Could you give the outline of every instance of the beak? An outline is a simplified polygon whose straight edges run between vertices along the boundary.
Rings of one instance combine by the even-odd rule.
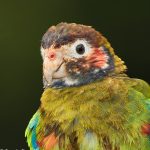
[[[44,76],[50,86],[54,78],[55,79],[59,79],[65,77],[66,77],[66,70],[64,58],[63,54],[64,55],[62,51],[56,50],[52,50],[53,49],[49,50],[45,50],[45,55],[43,61],[43,70]]]

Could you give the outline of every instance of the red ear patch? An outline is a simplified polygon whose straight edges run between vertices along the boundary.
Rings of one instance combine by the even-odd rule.
[[[103,51],[101,48],[95,48],[94,50],[93,48],[93,53],[91,54],[92,55],[87,58],[88,63],[92,64],[90,65],[93,66],[100,68],[103,68],[107,63],[107,57],[108,57],[106,53],[104,52]]]
[[[141,129],[142,134],[146,135],[150,135],[150,124],[146,124],[142,126]]]

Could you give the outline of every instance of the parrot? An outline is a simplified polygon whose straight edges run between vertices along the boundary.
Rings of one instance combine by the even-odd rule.
[[[109,42],[102,33],[96,30],[91,26],[80,24],[63,22],[56,25],[51,26],[45,33],[42,38],[40,51],[42,60],[43,83],[44,87],[42,95],[40,99],[40,106],[30,121],[25,132],[25,136],[30,150],[150,150],[150,86],[146,81],[136,78],[132,78],[127,75],[127,67],[124,61],[116,55],[114,50]]]

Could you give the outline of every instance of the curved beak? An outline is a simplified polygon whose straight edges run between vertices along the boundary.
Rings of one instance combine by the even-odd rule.
[[[49,50],[45,50],[45,54],[43,60],[43,70],[44,76],[50,86],[54,78],[55,79],[59,79],[65,77],[67,73],[66,72],[65,62],[63,56],[63,52],[58,50],[57,50],[47,49]]]

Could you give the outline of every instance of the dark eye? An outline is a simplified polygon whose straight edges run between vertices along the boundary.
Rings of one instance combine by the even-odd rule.
[[[83,44],[80,44],[76,46],[76,52],[81,55],[85,53],[85,48]]]

